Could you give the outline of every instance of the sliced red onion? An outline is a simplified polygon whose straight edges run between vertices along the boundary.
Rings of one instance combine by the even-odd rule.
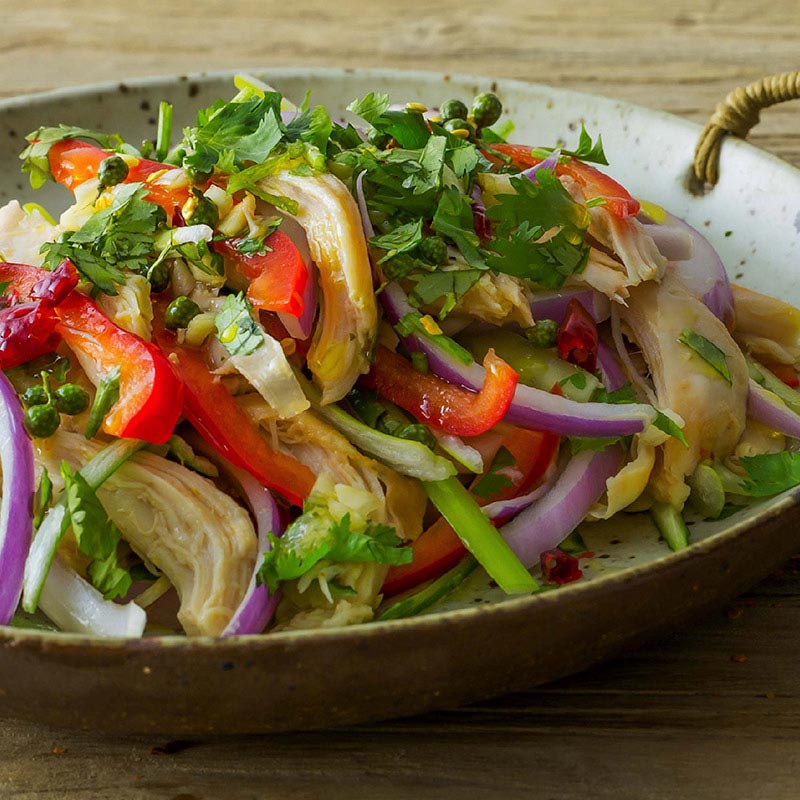
[[[552,482],[545,482],[540,486],[526,494],[505,500],[500,500],[483,506],[483,511],[489,519],[503,521],[511,518],[540,498],[550,490],[552,486]]]
[[[25,429],[21,404],[14,388],[4,373],[0,371],[0,461],[2,465],[2,498],[0,502],[0,625],[8,625],[15,612],[21,596],[25,563],[30,546],[33,527],[33,498],[35,490],[33,447]]]
[[[675,262],[677,274],[690,291],[704,303],[715,316],[729,326],[733,322],[734,310],[733,298],[728,277],[723,263],[715,249],[701,233],[681,219],[667,213],[667,224],[688,233],[693,238],[693,253],[691,258]]]
[[[226,462],[223,466],[240,485],[247,499],[255,518],[258,541],[256,565],[247,592],[221,636],[226,637],[230,636],[262,633],[271,619],[279,600],[280,592],[270,595],[267,584],[257,585],[256,576],[263,561],[263,556],[271,547],[268,537],[269,532],[279,536],[282,532],[279,509],[270,491],[248,473]]]
[[[648,224],[645,231],[651,236],[661,254],[670,261],[682,261],[692,259],[694,252],[694,237],[683,227],[670,224]]]
[[[368,214],[368,209],[365,196],[363,190],[363,180],[366,170],[363,170],[357,177],[355,183],[356,197],[362,223],[362,227],[366,238],[369,239],[374,236],[374,229]]]
[[[749,416],[778,432],[790,437],[800,439],[800,415],[794,412],[773,393],[764,388],[751,378],[749,384],[748,405],[747,410]]]
[[[108,637],[120,637],[139,638],[143,634],[147,619],[146,612],[134,602],[120,604],[104,598],[102,594],[56,556],[51,565],[39,601],[39,607],[51,621],[64,631]]]
[[[639,404],[581,403],[519,383],[505,420],[520,427],[582,437],[621,436],[642,432],[655,417],[656,412],[651,406]],[[447,351],[432,338],[412,334],[403,338],[405,346],[411,350],[425,353],[431,371],[442,379],[474,391],[479,391],[485,380],[485,369],[475,362],[466,364]],[[401,287],[394,282],[386,286],[380,296],[390,322],[394,325],[406,314],[414,311]]]
[[[625,385],[627,381],[626,377],[616,353],[601,340],[598,346],[597,363],[605,389],[609,392],[613,392]]]
[[[550,490],[540,499],[521,512],[512,520],[499,530],[523,564],[530,568],[537,563],[542,552],[555,547],[583,521],[593,504],[601,498],[606,488],[606,481],[619,470],[622,460],[622,454],[619,446],[615,445],[599,451],[583,451],[571,459]]]
[[[604,295],[591,289],[575,289],[558,292],[538,292],[534,294],[531,303],[531,311],[534,320],[546,319],[561,323],[564,317],[567,306],[572,299],[577,299],[598,325],[608,319],[610,315],[610,300]]]
[[[543,160],[539,163],[523,171],[521,174],[528,178],[535,183],[537,182],[536,176],[539,170],[554,170],[558,164],[561,153],[560,148],[556,148]]]

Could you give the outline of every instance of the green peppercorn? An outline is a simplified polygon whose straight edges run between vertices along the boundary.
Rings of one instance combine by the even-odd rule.
[[[416,260],[406,253],[399,253],[387,261],[381,264],[387,277],[394,280],[403,278],[417,266]]]
[[[211,178],[212,172],[199,171],[195,166],[184,164],[184,169],[189,180],[194,184],[204,184]]]
[[[110,156],[102,161],[99,166],[97,175],[100,188],[103,189],[116,185],[124,181],[127,177],[129,173],[129,167],[125,160],[119,156]]]
[[[440,114],[443,121],[454,119],[465,120],[469,112],[467,107],[462,101],[455,99],[450,99],[443,103],[440,108]]]
[[[477,96],[473,102],[471,115],[476,125],[480,128],[486,127],[492,125],[499,120],[503,110],[502,103],[496,95],[490,92],[485,92]]]
[[[447,119],[443,124],[443,127],[447,130],[451,132],[462,130],[467,131],[471,139],[475,134],[475,127],[465,119],[461,118]]]
[[[201,313],[201,310],[197,304],[186,296],[179,296],[172,301],[168,306],[165,313],[165,323],[168,328],[172,329],[185,328],[194,317]]]
[[[554,320],[541,319],[532,327],[526,329],[525,334],[526,338],[533,344],[538,347],[545,348],[553,347],[556,343],[559,325]]]
[[[192,225],[205,224],[214,229],[219,224],[219,210],[217,206],[211,199],[207,197],[197,187],[192,187],[190,197],[182,207],[182,214],[186,225]]]
[[[24,416],[25,424],[29,432],[33,437],[42,438],[46,438],[54,434],[59,427],[60,423],[60,416],[55,406],[50,404],[32,406],[26,410]]]
[[[34,385],[27,388],[21,395],[21,400],[26,407],[29,407],[46,404],[49,400],[47,392],[42,385]]]
[[[389,134],[382,132],[374,128],[372,128],[367,135],[368,142],[381,150],[386,149],[392,138]]]
[[[419,257],[426,262],[437,266],[447,263],[448,259],[448,250],[447,245],[443,239],[438,236],[428,236],[422,240],[418,246]]]
[[[71,383],[67,383],[59,387],[53,392],[53,396],[57,410],[62,413],[69,415],[73,415],[80,414],[88,408],[90,400],[88,392],[79,385]]]
[[[165,290],[168,286],[170,282],[171,276],[169,268],[165,261],[162,261],[155,265],[148,270],[146,276],[151,286],[152,292],[159,293]]]

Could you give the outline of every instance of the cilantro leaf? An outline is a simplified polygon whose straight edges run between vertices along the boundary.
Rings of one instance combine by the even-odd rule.
[[[34,496],[34,513],[33,526],[34,530],[38,530],[42,522],[52,500],[53,494],[53,485],[46,467],[42,467],[42,472],[38,486]]]
[[[67,462],[62,462],[61,466],[67,510],[74,535],[80,551],[92,559],[88,572],[93,584],[108,599],[125,595],[131,584],[130,574],[117,564],[117,546],[121,538],[119,530],[109,518],[93,489],[80,473],[72,470]]]
[[[432,224],[433,230],[453,241],[469,265],[476,268],[485,269],[486,265],[478,248],[480,241],[475,230],[472,209],[469,199],[455,188],[447,187],[442,194],[433,217]]]
[[[593,402],[598,402],[614,404],[620,404],[635,403],[639,401],[635,391],[629,382],[624,385],[609,393],[603,386],[598,389],[594,397],[592,398]]]
[[[258,580],[262,583],[267,583],[271,591],[275,591],[281,582],[298,578],[307,572],[323,559],[334,561],[369,562],[396,565],[410,562],[412,558],[411,548],[399,548],[401,542],[394,529],[383,525],[368,524],[363,532],[354,532],[351,527],[351,519],[349,513],[337,521],[331,519],[327,510],[319,506],[307,510],[291,524],[280,539],[270,533],[271,550],[266,553],[258,574]]]
[[[362,98],[354,100],[347,106],[347,110],[369,123],[374,125],[375,121],[381,118],[384,113],[388,110],[390,104],[388,94],[370,92]]]
[[[251,305],[242,292],[236,295],[228,295],[215,319],[215,324],[219,341],[231,356],[244,355],[250,355],[264,344],[264,334],[258,322],[254,319]]]
[[[439,319],[444,319],[453,309],[458,301],[480,278],[483,273],[478,269],[466,270],[438,271],[427,274],[413,274],[408,276],[415,284],[409,295],[410,302],[417,307],[428,306],[443,301],[438,314]]]
[[[333,129],[333,124],[324,106],[319,105],[311,110],[305,110],[287,123],[285,137],[287,141],[292,142],[299,140],[308,143],[323,152],[327,149],[327,144]]]
[[[774,495],[800,484],[800,453],[791,451],[783,451],[778,453],[758,455],[747,457],[741,456],[738,461],[747,473],[747,478],[742,487],[742,493],[754,497],[766,497]]]
[[[675,438],[679,441],[686,447],[688,447],[688,442],[681,428],[666,414],[658,410],[656,416],[652,424],[657,428],[670,436]]]
[[[386,255],[382,257],[378,263],[382,263],[400,253],[412,250],[423,240],[423,220],[419,219],[414,221],[399,225],[388,233],[372,237],[368,242],[373,246],[386,251]]]
[[[97,389],[85,432],[85,438],[90,439],[94,438],[99,430],[106,415],[117,402],[119,398],[120,388],[120,367],[116,366],[101,382]]]
[[[624,442],[626,437],[569,437],[570,452],[573,456],[584,451],[600,451],[614,444]]]
[[[501,446],[497,452],[489,470],[472,487],[471,492],[481,498],[488,499],[494,497],[507,488],[513,485],[512,479],[508,476],[507,471],[517,466],[517,462],[514,456],[505,446]]]
[[[497,203],[487,210],[487,216],[492,222],[495,236],[487,245],[494,253],[486,258],[491,269],[533,281],[547,288],[558,289],[570,275],[582,271],[588,257],[589,248],[583,240],[590,221],[589,212],[581,205],[575,202],[551,170],[539,170],[536,183],[525,178],[511,177],[510,182],[516,194],[496,194]]]
[[[689,328],[685,328],[677,340],[692,350],[705,361],[730,384],[732,384],[732,378],[725,353],[711,341]]]
[[[283,130],[280,120],[280,94],[268,92],[261,96],[251,97],[242,101],[218,104],[198,113],[197,126],[184,131],[186,144],[194,151],[185,158],[185,163],[199,170],[208,171],[224,157],[240,166],[244,161],[263,162],[283,137]]]
[[[578,147],[574,150],[567,150],[562,148],[561,152],[565,155],[572,156],[582,161],[597,163],[603,165],[609,164],[604,152],[602,142],[602,137],[598,134],[597,140],[593,143],[591,135],[587,131],[584,124],[582,122]]]
[[[264,255],[272,250],[265,242],[265,239],[269,237],[280,225],[282,221],[282,217],[277,217],[261,227],[257,235],[235,240],[235,247],[238,252],[244,255]]]

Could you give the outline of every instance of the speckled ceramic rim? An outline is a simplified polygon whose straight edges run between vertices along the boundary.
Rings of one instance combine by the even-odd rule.
[[[365,638],[391,638],[393,632],[430,629],[448,625],[467,625],[476,618],[494,617],[500,626],[505,618],[514,617],[535,605],[558,606],[574,598],[589,599],[594,595],[603,595],[611,586],[633,582],[646,576],[680,569],[687,561],[703,557],[723,549],[768,521],[773,521],[798,505],[800,491],[794,490],[766,504],[756,517],[731,524],[729,528],[685,549],[644,565],[634,566],[610,575],[563,587],[556,592],[510,599],[497,604],[454,610],[443,613],[345,628],[279,632],[263,635],[226,638],[170,636],[134,640],[91,637],[78,634],[0,628],[0,642],[14,642],[26,648],[65,649],[95,647],[136,652],[190,652],[198,647],[234,653],[261,651],[278,644],[331,640],[356,642]],[[399,71],[382,70],[262,68],[154,77],[123,82],[125,87],[146,89],[186,81],[201,83],[214,80],[230,79],[238,73],[268,74],[276,80],[317,75],[330,80],[356,73],[373,76],[378,80],[398,77]],[[92,93],[107,93],[119,90],[120,82],[95,84],[12,98],[0,102],[0,110],[36,105]],[[411,80],[440,83],[451,80],[486,85],[494,79],[467,74],[444,74],[421,71],[405,71],[401,74]],[[521,90],[538,89],[558,97],[597,99],[596,95],[554,88],[546,85],[509,79],[496,79],[498,85]],[[679,124],[699,134],[701,127],[666,113],[619,101],[620,106],[645,111],[673,126]],[[770,160],[786,170],[800,172],[771,153],[759,150],[759,157]],[[730,140],[725,147],[757,149],[742,140]],[[687,163],[691,162],[691,154],[687,154]]]

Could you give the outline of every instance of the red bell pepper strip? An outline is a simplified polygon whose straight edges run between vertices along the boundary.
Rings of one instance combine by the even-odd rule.
[[[396,595],[435,577],[454,567],[466,555],[466,549],[453,528],[441,517],[412,544],[413,560],[408,564],[391,567],[381,590],[386,597]],[[521,495],[531,490],[544,476],[558,450],[559,436],[553,433],[523,429],[503,423],[497,427],[505,430],[502,445],[510,451],[517,461],[511,485],[505,487],[492,496],[474,498],[481,505]],[[481,480],[480,475],[473,484]]]
[[[120,438],[134,438],[158,444],[167,442],[173,433],[183,408],[183,387],[173,367],[156,346],[121,328],[111,321],[90,298],[75,292],[57,306],[56,312],[59,318],[57,329],[68,346],[82,356],[82,361],[89,359],[95,363],[98,372],[108,374],[118,367],[120,372],[120,398],[105,418],[102,429],[107,433]]]
[[[77,272],[71,262],[65,261],[54,272],[44,272],[24,265],[7,263],[0,264],[0,281],[8,284],[8,289],[3,298],[4,303],[0,310],[0,370],[18,366],[55,350],[61,340],[56,330],[58,320],[54,307],[74,289],[78,282]]]
[[[54,179],[72,191],[85,182],[96,177],[101,163],[105,159],[114,154],[106,151],[94,144],[72,139],[68,139],[51,145],[48,155],[50,170]],[[190,197],[190,186],[170,187],[147,181],[148,176],[160,171],[176,169],[174,166],[142,158],[137,160],[135,164],[129,166],[129,171],[124,183],[142,182],[147,184],[148,190],[147,200],[162,206],[171,221]]]
[[[569,302],[557,334],[557,348],[561,359],[581,367],[592,374],[596,369],[599,340],[596,324],[579,300],[573,298]]]
[[[571,157],[564,163],[559,162],[555,170],[557,175],[571,177],[586,190],[587,198],[602,197],[605,201],[605,207],[614,215],[623,219],[637,215],[640,210],[640,204],[623,186],[609,176],[590,165]],[[502,160],[492,153],[493,150],[511,158],[513,165],[523,171],[540,163],[543,159],[533,155],[530,146],[504,143],[491,144],[491,150],[487,149],[483,154],[494,163],[502,163]]]
[[[170,438],[181,413],[183,388],[172,366],[157,347],[126,331],[112,322],[90,298],[73,290],[77,282],[77,272],[69,262],[63,262],[55,272],[50,272],[33,266],[16,264],[0,264],[0,282],[9,281],[10,287],[19,297],[50,306],[54,315],[51,327],[44,326],[41,331],[47,338],[45,352],[49,352],[61,339],[86,362],[92,363],[97,373],[106,375],[119,366],[120,374],[120,397],[104,420],[103,429],[108,434],[122,438],[135,438],[154,443],[164,443]],[[28,334],[21,329],[15,338],[6,340],[9,346]]]
[[[518,374],[490,349],[485,356],[483,365],[486,370],[486,377],[481,391],[476,393],[446,382],[432,374],[422,374],[400,355],[380,345],[371,371],[361,382],[419,419],[451,434],[462,436],[478,435],[490,429],[504,417],[511,403],[518,380]]]
[[[307,267],[302,255],[289,236],[276,229],[263,241],[269,249],[262,255],[247,255],[238,251],[235,239],[228,239],[214,243],[215,250],[227,261],[231,262],[239,273],[251,281],[246,295],[254,307],[267,311],[283,312],[298,317],[303,313],[305,305],[303,295],[309,276]]]
[[[199,350],[178,344],[173,334],[156,326],[155,337],[158,344],[176,366],[185,388],[184,411],[187,418],[209,445],[235,465],[247,471],[264,485],[280,493],[293,504],[300,506],[311,491],[316,478],[308,467],[290,456],[273,450],[266,439],[253,424],[217,376],[212,374]]]

